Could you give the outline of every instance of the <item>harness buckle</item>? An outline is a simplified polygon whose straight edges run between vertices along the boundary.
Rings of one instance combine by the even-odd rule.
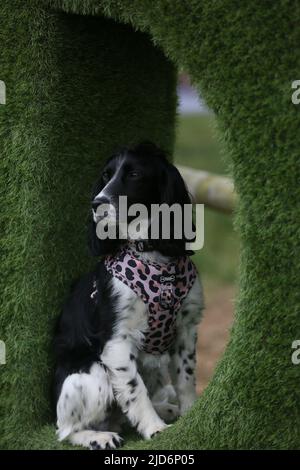
[[[175,276],[174,274],[166,277],[164,276],[160,276],[160,281],[161,283],[170,282],[174,282],[175,280]]]
[[[168,308],[172,306],[174,302],[173,289],[173,287],[171,283],[169,282],[166,284],[161,286],[160,299],[160,305],[164,308]]]
[[[144,251],[144,242],[142,241],[137,241],[136,243],[136,247],[137,251],[142,252]]]

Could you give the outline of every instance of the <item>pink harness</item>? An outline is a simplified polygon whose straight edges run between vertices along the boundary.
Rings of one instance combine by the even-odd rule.
[[[152,262],[146,262],[140,258],[139,254],[133,251],[129,246],[125,246],[115,256],[107,255],[104,260],[106,270],[129,287],[142,299],[147,306],[149,311],[148,328],[145,334],[145,339],[143,347],[144,351],[154,354],[160,354],[168,350],[175,338],[176,332],[176,315],[193,284],[196,278],[197,274],[196,268],[188,256],[179,257],[176,261],[166,264],[160,264]]]

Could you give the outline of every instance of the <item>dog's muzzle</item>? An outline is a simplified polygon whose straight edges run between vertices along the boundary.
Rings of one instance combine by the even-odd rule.
[[[115,207],[109,199],[104,197],[100,197],[102,198],[95,198],[92,202],[92,206],[93,218],[95,223],[101,222],[103,220],[107,221],[109,223],[115,223],[117,216],[117,211]]]

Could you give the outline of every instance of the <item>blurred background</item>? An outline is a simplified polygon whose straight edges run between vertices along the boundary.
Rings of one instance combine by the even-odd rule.
[[[236,286],[239,249],[239,238],[233,229],[232,216],[205,207],[205,236],[203,249],[197,252],[193,258],[202,279],[206,306],[198,334],[197,361],[197,393],[201,393],[208,383],[218,360],[225,349],[233,319],[234,300],[236,293]],[[191,84],[187,74],[181,73],[179,77],[178,92],[179,103],[177,137],[175,149],[175,163],[223,175],[228,175],[224,154],[217,131],[215,118]]]

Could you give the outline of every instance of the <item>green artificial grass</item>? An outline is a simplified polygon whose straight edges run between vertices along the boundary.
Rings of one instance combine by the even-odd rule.
[[[146,136],[171,148],[174,98],[173,89],[166,93],[173,70],[144,37],[116,24],[100,19],[103,15],[148,33],[174,63],[181,66],[191,74],[208,105],[216,114],[240,201],[235,223],[241,238],[240,290],[230,343],[211,383],[189,413],[168,430],[149,442],[128,442],[126,447],[147,449],[262,448],[292,449],[300,447],[300,368],[291,364],[291,342],[300,337],[299,258],[300,241],[299,232],[299,108],[291,103],[291,83],[299,74],[300,4],[289,0],[241,2],[237,0],[144,0],[30,0],[26,2],[2,0],[0,7],[1,34],[0,71],[8,90],[7,105],[1,108],[1,161],[4,192],[1,206],[5,257],[1,279],[5,299],[1,313],[1,335],[8,345],[8,365],[1,369],[1,415],[5,414],[0,429],[5,431],[1,444],[10,448],[55,446],[52,430],[40,427],[49,420],[48,381],[50,370],[48,347],[51,334],[51,320],[55,315],[69,277],[86,268],[89,260],[84,256],[82,224],[89,184],[100,159],[116,143]],[[69,16],[47,10],[49,5],[65,12],[100,16],[98,20]],[[137,85],[136,73],[143,75],[142,86]],[[126,59],[131,52],[131,74]],[[133,101],[127,87],[135,94]],[[165,98],[160,104],[163,89]]]
[[[87,251],[85,222],[90,209],[90,195],[103,161],[118,147],[150,139],[169,151],[173,149],[177,74],[175,68],[150,41],[146,34],[134,32],[130,26],[119,24],[109,19],[78,16],[44,9],[40,2],[8,1],[0,2],[0,75],[7,87],[7,104],[0,107],[1,197],[1,245],[3,257],[1,261],[1,305],[0,338],[5,341],[7,350],[7,365],[0,367],[0,442],[2,447],[27,448],[33,433],[45,423],[51,422],[50,397],[51,357],[49,353],[54,320],[57,316],[71,281],[95,263]]]

